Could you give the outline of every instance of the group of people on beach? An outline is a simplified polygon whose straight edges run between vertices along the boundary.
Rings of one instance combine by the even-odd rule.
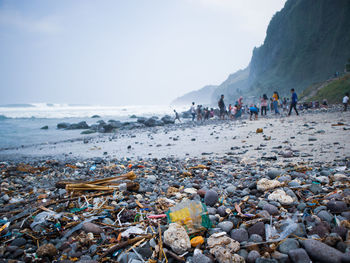
[[[241,117],[242,113],[246,111],[250,113],[250,120],[252,120],[253,115],[255,119],[258,119],[258,115],[260,110],[262,116],[267,115],[267,110],[275,111],[275,114],[280,114],[279,107],[282,106],[284,112],[289,109],[288,116],[291,116],[293,108],[298,116],[299,114],[297,107],[298,97],[295,91],[295,89],[291,89],[291,98],[290,102],[285,98],[281,101],[277,91],[274,92],[270,100],[270,104],[268,98],[266,94],[260,97],[260,109],[256,104],[252,104],[248,107],[249,105],[243,106],[243,97],[240,97],[233,106],[230,103],[227,112],[224,101],[224,95],[221,95],[219,102],[218,100],[218,105],[220,112],[220,119],[225,119],[225,115],[227,115],[232,119],[236,118]]]
[[[232,120],[239,118],[245,113],[248,113],[250,116],[250,120],[254,119],[257,120],[260,111],[261,116],[266,116],[268,111],[276,115],[280,115],[280,108],[289,116],[292,114],[293,108],[297,116],[299,115],[298,108],[302,110],[305,106],[301,103],[298,107],[298,97],[296,92],[294,88],[290,89],[291,97],[281,99],[277,91],[274,91],[270,99],[264,93],[260,98],[260,103],[258,104],[244,105],[242,96],[238,98],[238,99],[234,104],[230,104],[227,108],[224,101],[224,95],[222,94],[218,102],[218,110],[200,105],[196,105],[193,101],[189,111],[192,117],[192,121],[204,121],[214,117],[216,114],[222,121],[227,117]],[[344,107],[343,111],[347,111],[347,107],[349,102],[349,93],[345,93],[342,102]],[[174,109],[175,117],[175,121],[177,120],[181,122],[179,114]],[[328,103],[326,99],[324,99],[321,106],[324,107],[328,107]],[[314,106],[317,108],[317,105]]]

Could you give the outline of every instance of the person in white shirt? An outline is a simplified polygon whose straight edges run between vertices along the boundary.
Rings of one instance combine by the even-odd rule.
[[[192,116],[192,121],[194,121],[196,113],[195,104],[196,103],[192,102],[192,105],[190,109],[190,112]]]
[[[343,102],[342,100],[344,107],[344,111],[347,111],[347,107],[349,102],[349,93],[345,93],[345,96],[343,98]]]

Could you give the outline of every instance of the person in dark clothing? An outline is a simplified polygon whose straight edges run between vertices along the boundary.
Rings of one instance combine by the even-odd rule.
[[[181,122],[180,117],[177,111],[174,109],[175,116],[174,123],[177,119],[180,123]]]
[[[290,116],[293,108],[294,108],[295,111],[298,116],[299,114],[296,107],[298,99],[297,95],[293,87],[291,90],[292,95],[291,100],[290,108],[288,116]]]
[[[220,119],[224,119],[223,120],[225,119],[225,112],[226,114],[225,110],[224,97],[224,95],[222,94],[220,99],[218,103],[218,104],[220,111]]]

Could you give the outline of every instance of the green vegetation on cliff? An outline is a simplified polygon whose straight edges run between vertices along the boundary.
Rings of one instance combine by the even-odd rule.
[[[342,77],[330,80],[323,83],[314,84],[306,89],[304,91],[301,95],[301,99],[304,101],[318,101],[322,102],[326,98],[330,104],[341,103],[343,97],[346,92],[350,92],[350,72]]]

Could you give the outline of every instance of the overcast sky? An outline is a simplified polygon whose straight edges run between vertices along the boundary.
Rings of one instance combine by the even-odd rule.
[[[209,84],[219,84],[225,80],[229,74],[247,66],[250,60],[253,48],[262,44],[265,37],[267,26],[272,16],[284,6],[286,0],[122,0],[0,0],[0,104],[39,102],[114,105],[155,104],[166,104],[181,95]]]

